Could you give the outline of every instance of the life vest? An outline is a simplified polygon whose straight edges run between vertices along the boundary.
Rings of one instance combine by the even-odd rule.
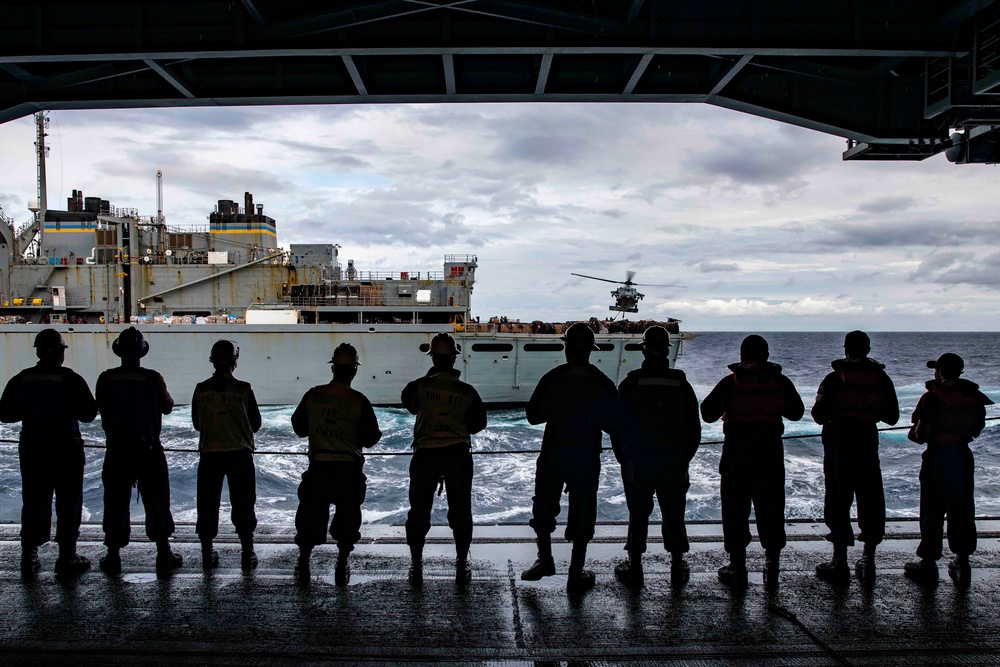
[[[222,383],[217,377],[197,384],[192,401],[197,404],[199,420],[199,451],[204,452],[217,452],[238,450],[244,448],[253,448],[254,438],[247,413],[250,388],[249,383],[233,379]]]
[[[102,425],[110,445],[121,442],[154,444],[159,441],[162,420],[158,402],[157,373],[139,368],[121,367],[102,372],[97,384]]]
[[[838,394],[837,419],[874,423],[879,421],[883,398],[883,385],[879,366],[870,363],[845,361],[834,366],[842,383]]]
[[[769,369],[762,372],[749,372],[738,364],[733,373],[734,389],[730,403],[722,418],[725,423],[781,423],[785,400],[785,387],[782,381],[782,375]]]
[[[666,440],[673,442],[685,440],[679,437],[678,429],[686,425],[679,422],[678,417],[683,396],[683,388],[686,383],[683,373],[669,369],[659,372],[642,369],[629,374],[635,382],[628,394],[622,394],[623,408],[634,422],[635,434],[640,444],[661,444]]]
[[[308,418],[308,450],[310,461],[357,461],[363,459],[362,448],[359,441],[358,428],[364,404],[360,394],[341,383],[336,382],[313,388],[303,397]]]
[[[989,399],[977,391],[970,391],[958,385],[948,385],[938,381],[932,381],[927,384],[928,391],[938,399],[937,409],[931,417],[931,430],[927,440],[931,444],[950,442],[968,443],[975,437],[982,426],[981,418],[983,406],[989,404]]]
[[[473,401],[472,388],[450,373],[438,372],[421,378],[418,382],[417,397],[419,408],[416,416],[413,448],[428,448],[449,446],[462,443],[471,444],[471,436],[466,426],[465,415]]]

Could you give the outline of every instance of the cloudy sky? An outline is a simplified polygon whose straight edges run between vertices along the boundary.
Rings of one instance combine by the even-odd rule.
[[[1000,247],[998,237],[1000,174],[994,166],[948,164],[942,155],[920,163],[844,163],[845,140],[705,105],[518,105],[284,107],[52,112],[48,182],[50,207],[61,207],[73,188],[155,215],[155,171],[164,171],[165,212],[169,225],[203,225],[218,199],[238,200],[248,190],[278,223],[279,243],[339,242],[342,262],[351,257],[362,270],[441,270],[443,254],[467,253],[479,256],[473,315],[556,320],[607,316],[612,285],[573,277],[574,272],[621,280],[632,269],[638,282],[686,287],[645,287],[638,317],[682,319],[686,330],[1000,330]],[[0,206],[19,223],[28,219],[27,201],[35,196],[34,127],[30,117],[0,125]]]

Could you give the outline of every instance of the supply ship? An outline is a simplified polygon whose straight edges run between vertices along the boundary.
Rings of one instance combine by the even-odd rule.
[[[136,210],[113,207],[110,201],[74,190],[63,211],[46,207],[44,188],[44,127],[41,113],[38,118],[40,198],[32,221],[19,225],[0,211],[0,334],[5,378],[35,362],[32,340],[39,330],[50,326],[61,331],[69,346],[66,363],[93,384],[100,372],[119,363],[110,346],[122,329],[135,324],[149,341],[151,350],[143,364],[162,372],[177,403],[187,403],[196,383],[211,374],[207,353],[216,339],[232,339],[241,349],[237,376],[252,383],[261,404],[295,404],[309,386],[328,381],[331,351],[343,341],[357,346],[363,364],[353,385],[379,406],[398,405],[401,388],[430,367],[425,353],[432,337],[439,332],[453,333],[462,349],[458,367],[491,407],[525,404],[540,376],[565,360],[560,336],[570,322],[511,322],[496,316],[482,323],[471,315],[471,298],[478,264],[475,255],[444,255],[443,271],[366,271],[340,259],[340,244],[292,244],[287,251],[278,247],[276,222],[245,192],[243,206],[232,200],[219,200],[206,226],[167,226],[162,211],[162,175],[157,172],[157,215],[142,218]],[[590,360],[616,382],[641,364],[640,335],[648,323],[591,320],[599,347]],[[628,284],[611,310],[636,312],[634,289]],[[672,336],[671,363],[683,346],[677,319],[662,323]]]

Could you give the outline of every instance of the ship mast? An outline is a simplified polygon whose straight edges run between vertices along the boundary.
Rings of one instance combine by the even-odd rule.
[[[157,241],[158,251],[162,257],[164,250],[164,224],[163,207],[162,170],[157,170],[156,175],[156,197],[157,217],[156,221],[157,237]]]
[[[47,209],[46,172],[45,162],[49,149],[45,144],[46,130],[49,124],[49,120],[44,111],[34,114],[36,122],[36,139],[35,144],[37,156],[37,194],[38,198],[36,220],[38,227],[39,249],[44,248],[44,221]]]

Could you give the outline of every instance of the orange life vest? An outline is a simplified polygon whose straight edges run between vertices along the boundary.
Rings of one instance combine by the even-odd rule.
[[[865,364],[847,362],[839,365],[837,369],[841,384],[838,399],[837,418],[861,422],[878,422],[882,406],[883,387],[880,375],[876,367]]]
[[[730,404],[722,417],[723,422],[736,423],[781,423],[785,400],[785,391],[781,374],[768,372],[752,373],[738,370],[733,372],[734,390]]]

